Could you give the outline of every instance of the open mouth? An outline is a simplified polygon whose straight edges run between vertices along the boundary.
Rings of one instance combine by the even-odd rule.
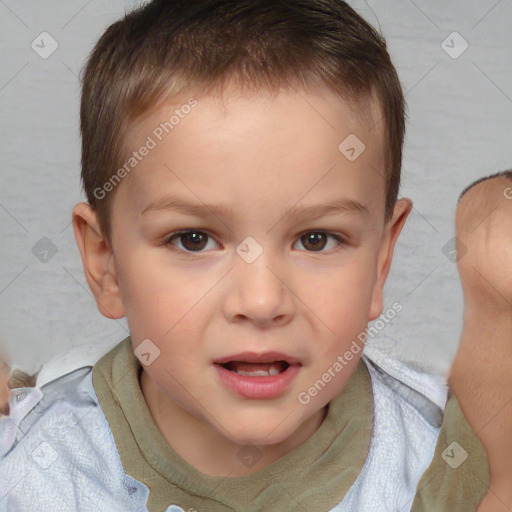
[[[291,365],[285,361],[275,361],[271,363],[252,363],[237,361],[230,361],[220,365],[224,368],[239,375],[250,377],[263,377],[279,375],[285,371]]]
[[[212,361],[217,369],[220,382],[232,392],[247,399],[256,400],[267,400],[279,397],[289,388],[294,380],[299,374],[302,364],[299,358],[280,352],[264,352],[266,353],[248,352],[228,355]]]

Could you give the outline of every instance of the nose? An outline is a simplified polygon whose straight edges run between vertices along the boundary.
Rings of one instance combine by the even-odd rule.
[[[290,273],[280,271],[283,266],[276,263],[276,259],[269,257],[266,250],[250,264],[241,257],[236,257],[233,270],[229,274],[230,283],[224,309],[230,322],[250,321],[260,326],[282,324],[288,323],[291,319],[295,310]]]

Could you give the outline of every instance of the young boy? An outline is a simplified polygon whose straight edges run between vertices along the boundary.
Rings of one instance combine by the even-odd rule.
[[[344,511],[405,510],[431,503],[417,483],[433,459],[447,393],[426,376],[391,361],[375,364],[362,354],[368,323],[383,313],[383,291],[397,239],[410,212],[412,201],[398,198],[405,119],[403,92],[382,38],[342,0],[235,1],[231,0],[154,0],[109,27],[92,52],[84,72],[81,110],[82,178],[88,201],[73,209],[74,228],[87,280],[102,314],[110,318],[127,317],[131,335],[93,365],[80,368],[40,387],[16,389],[10,396],[10,416],[1,422],[0,510],[280,511],[285,510]],[[455,403],[453,420],[481,452],[464,463],[459,475],[488,460]],[[486,479],[459,500],[460,506],[476,506],[488,487]],[[389,311],[401,311],[396,302]]]

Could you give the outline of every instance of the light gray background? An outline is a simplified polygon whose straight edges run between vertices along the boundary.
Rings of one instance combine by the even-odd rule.
[[[461,331],[463,307],[461,290],[455,264],[442,250],[454,235],[453,222],[457,196],[468,183],[482,176],[512,167],[512,29],[512,0],[478,0],[377,0],[349,2],[384,34],[404,88],[409,110],[401,195],[412,198],[415,206],[396,247],[395,258],[385,291],[385,310],[398,300],[403,306],[402,312],[370,341],[370,347],[444,375],[455,353]],[[139,2],[115,0],[66,1],[0,0],[0,38],[2,61],[0,75],[0,349],[11,363],[33,372],[42,363],[70,349],[79,349],[84,362],[93,362],[128,334],[126,322],[109,320],[100,315],[85,280],[70,221],[72,205],[82,200],[79,183],[80,145],[78,123],[79,93],[78,74],[95,42],[108,25]],[[58,42],[58,49],[45,60],[30,47],[44,30]],[[468,43],[468,49],[456,59],[444,51],[441,44],[454,30]],[[32,248],[45,236],[58,250],[46,263],[37,258]],[[452,54],[462,48],[459,35],[448,39]]]

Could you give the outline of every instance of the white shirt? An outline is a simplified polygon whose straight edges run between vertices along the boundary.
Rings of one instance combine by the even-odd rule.
[[[10,416],[0,418],[0,512],[129,512],[147,512],[148,487],[125,473],[110,427],[101,408],[92,383],[92,366],[88,365],[33,388],[21,388],[10,391]],[[374,402],[374,425],[368,458],[360,474],[346,496],[331,512],[358,512],[409,511],[414,498],[418,481],[432,460],[447,396],[447,388],[431,376],[419,373],[398,362],[381,357],[378,366],[367,357],[362,356],[370,372]],[[190,512],[175,504],[168,506],[165,512]]]

